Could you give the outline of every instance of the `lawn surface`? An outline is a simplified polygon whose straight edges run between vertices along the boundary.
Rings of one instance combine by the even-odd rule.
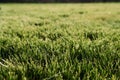
[[[93,3],[89,4],[0,4],[0,80],[119,80],[120,78],[120,3]]]

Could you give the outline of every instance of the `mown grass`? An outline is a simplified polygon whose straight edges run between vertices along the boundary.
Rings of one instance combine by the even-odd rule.
[[[108,3],[104,4],[100,3],[98,4],[0,4],[0,79],[3,80],[119,80],[120,78],[120,8],[119,3]]]

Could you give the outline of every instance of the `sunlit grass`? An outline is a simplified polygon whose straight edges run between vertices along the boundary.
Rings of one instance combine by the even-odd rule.
[[[102,80],[106,79],[115,80],[119,80],[120,78],[120,20],[120,8],[119,3],[105,3],[107,4],[99,3],[89,4],[0,4],[0,79],[3,80],[19,80],[17,79],[24,80]]]

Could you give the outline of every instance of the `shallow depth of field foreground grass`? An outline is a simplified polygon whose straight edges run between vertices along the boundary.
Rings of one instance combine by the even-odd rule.
[[[120,3],[101,3],[97,4],[0,4],[0,80],[119,80],[120,78]]]

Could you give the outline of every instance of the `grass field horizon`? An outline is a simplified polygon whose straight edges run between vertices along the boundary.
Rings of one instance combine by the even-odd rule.
[[[83,3],[85,4],[80,3],[74,4],[75,3],[63,4],[25,4],[12,4],[6,3],[8,4],[0,4],[0,80],[119,80],[120,78],[120,3]]]

